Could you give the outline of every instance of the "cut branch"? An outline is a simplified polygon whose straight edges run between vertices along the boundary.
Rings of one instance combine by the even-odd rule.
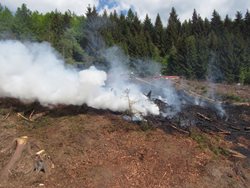
[[[30,115],[29,118],[29,120],[31,120],[35,111],[33,110]]]
[[[245,127],[246,132],[247,131],[250,131],[250,127]]]
[[[180,132],[187,134],[189,134],[189,132],[178,128],[174,125],[173,124],[169,124],[170,127]]]
[[[215,128],[220,132],[217,132],[221,134],[225,134],[228,135],[232,133],[229,131],[227,131],[218,127]]]
[[[17,116],[22,118],[23,119],[27,121],[32,122],[33,120],[27,118],[20,113],[17,113]]]
[[[4,120],[8,119],[9,115],[10,117],[10,112],[2,119]]]
[[[241,158],[243,159],[248,158],[246,156],[234,150],[228,149],[227,149],[230,154],[234,157]]]
[[[230,128],[237,131],[241,131],[241,129],[232,125],[230,125],[229,128]]]
[[[197,115],[202,118],[206,120],[211,122],[212,120],[206,116],[198,112]]]

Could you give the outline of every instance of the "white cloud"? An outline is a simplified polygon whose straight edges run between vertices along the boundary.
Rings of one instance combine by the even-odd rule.
[[[44,12],[42,13],[53,11],[56,9],[59,11],[64,12],[68,10],[70,10],[74,12],[79,15],[81,15],[85,14],[86,10],[86,8],[89,4],[98,6],[98,0],[1,0],[1,4],[6,6],[13,11],[14,11],[24,3],[26,4],[28,8],[34,11],[34,10],[38,10],[40,12]]]
[[[116,6],[109,9],[108,11],[112,11],[116,8],[117,12],[131,8],[136,11],[138,15],[141,19],[145,18],[146,13],[148,13],[152,20],[153,23],[158,12],[159,13],[165,26],[167,24],[167,20],[172,7],[175,7],[180,20],[188,19],[192,17],[194,7],[200,15],[204,18],[205,17],[211,18],[212,13],[215,8],[220,14],[223,18],[227,13],[233,19],[236,11],[240,11],[243,13],[245,13],[247,9],[250,9],[250,0],[192,0],[130,0],[108,0],[105,2],[115,2]],[[69,9],[79,15],[85,14],[86,8],[89,4],[97,7],[99,3],[99,0],[14,0],[1,0],[2,4],[7,6],[13,11],[23,3],[26,3],[29,9],[33,10],[37,10],[43,12],[51,11],[56,9],[63,12]],[[101,7],[108,8],[105,5]]]
[[[212,13],[214,9],[218,11],[223,18],[227,13],[232,19],[237,11],[242,11],[240,12],[245,13],[247,9],[250,9],[250,1],[244,0],[208,0],[210,1],[204,0],[189,0],[191,1],[185,0],[131,0],[115,0],[118,4],[115,10],[122,10],[127,9],[131,7],[135,10],[140,18],[144,19],[147,12],[152,20],[153,23],[158,12],[162,19],[164,25],[166,25],[168,17],[172,7],[174,6],[181,21],[191,18],[194,9],[204,18],[211,18]]]

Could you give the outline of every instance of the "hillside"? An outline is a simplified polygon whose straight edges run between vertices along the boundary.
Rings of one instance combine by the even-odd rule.
[[[242,127],[249,124],[250,108],[246,106],[234,106],[228,107],[229,117],[229,122],[218,119],[210,113],[210,109],[203,109],[194,106],[182,111],[185,116],[199,113],[211,118],[212,123],[205,120],[199,121],[212,127],[217,126],[230,132],[230,134],[226,134],[212,130],[208,131],[198,126],[192,126],[185,129],[188,135],[170,126],[171,122],[166,120],[162,125],[156,119],[149,117],[148,123],[135,123],[124,120],[122,113],[116,113],[105,110],[97,110],[84,106],[58,106],[53,109],[42,107],[38,103],[24,104],[14,99],[0,99],[0,152],[1,180],[0,187],[226,187],[249,187],[250,183],[250,141],[249,132]],[[28,136],[20,158],[8,170],[7,175],[4,171],[16,149],[15,140],[23,136]],[[34,170],[37,159],[36,153],[41,150],[45,150],[42,161],[46,168]],[[232,124],[239,127],[240,131],[223,126]],[[32,122],[28,119],[30,115],[34,118]]]

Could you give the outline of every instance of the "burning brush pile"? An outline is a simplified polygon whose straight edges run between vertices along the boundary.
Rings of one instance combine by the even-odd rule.
[[[79,70],[74,67],[69,65],[65,65],[59,54],[47,43],[22,43],[18,41],[7,40],[0,42],[0,97],[11,99],[13,105],[13,98],[21,101],[26,104],[29,103],[29,107],[36,108],[36,112],[54,111],[63,111],[63,109],[71,109],[67,113],[75,112],[79,113],[87,108],[91,109],[112,111],[121,114],[125,120],[137,122],[145,122],[153,126],[160,127],[166,130],[172,130],[174,129],[183,133],[188,133],[190,127],[196,126],[207,132],[211,131],[229,135],[239,135],[249,136],[249,121],[250,111],[248,107],[239,107],[227,105],[217,101],[213,98],[205,97],[188,91],[181,87],[181,84],[175,83],[160,77],[148,79],[138,77],[131,73],[126,65],[130,61],[121,52],[118,48],[110,48],[102,52],[102,56],[109,65],[110,69],[106,71],[97,68],[93,66],[84,70]],[[153,67],[147,67],[149,71]],[[145,68],[140,67],[140,69],[145,70]],[[2,105],[7,103],[2,101]],[[31,114],[33,110],[28,110]],[[17,103],[16,107],[21,105]]]

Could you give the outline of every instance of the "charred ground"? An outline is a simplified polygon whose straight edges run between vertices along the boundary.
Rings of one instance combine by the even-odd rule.
[[[7,165],[15,150],[15,146],[11,146],[14,140],[22,136],[27,136],[30,147],[29,151],[24,150],[20,159],[10,170],[7,179],[1,180],[0,187],[36,187],[40,186],[49,187],[249,187],[250,183],[250,135],[249,131],[250,109],[248,105],[225,104],[224,107],[227,113],[227,117],[221,117],[211,108],[192,105],[187,105],[174,118],[166,118],[151,116],[146,117],[146,121],[136,123],[125,121],[122,113],[115,113],[110,111],[93,109],[86,106],[59,106],[52,108],[43,107],[38,103],[25,104],[15,99],[7,98],[0,100],[0,165],[2,169]],[[33,171],[36,152],[43,149],[47,153],[47,158],[43,160],[47,167],[45,173]],[[40,114],[34,121],[30,121],[29,117],[33,112],[33,117]],[[28,119],[28,121],[17,115],[19,113]],[[245,99],[248,99],[248,95],[244,93]]]

